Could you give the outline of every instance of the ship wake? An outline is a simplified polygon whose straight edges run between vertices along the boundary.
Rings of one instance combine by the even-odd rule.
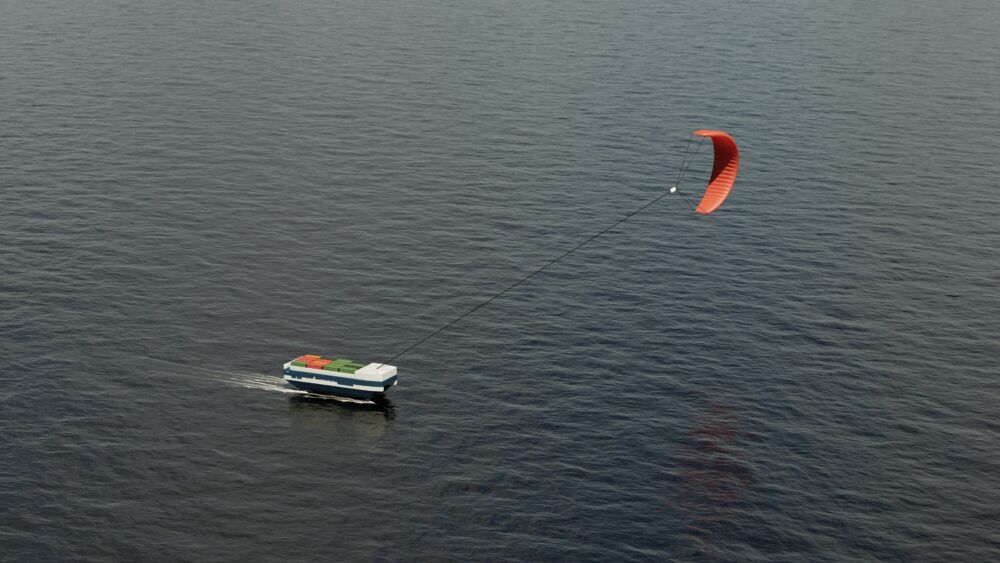
[[[282,379],[272,375],[262,374],[228,374],[220,380],[229,385],[243,388],[283,393],[303,397],[327,400],[346,403],[371,405],[376,403],[369,400],[362,400],[345,397],[312,393],[301,389],[296,389],[286,385]]]

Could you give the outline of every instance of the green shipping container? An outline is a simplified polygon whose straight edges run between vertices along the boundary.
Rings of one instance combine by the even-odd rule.
[[[294,366],[303,367],[307,367],[307,363],[306,362],[298,361],[293,361],[292,364]]]

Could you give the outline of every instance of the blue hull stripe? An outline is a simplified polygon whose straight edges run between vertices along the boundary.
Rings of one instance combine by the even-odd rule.
[[[370,399],[381,393],[370,391],[357,390],[349,388],[336,387],[324,385],[313,384],[295,380],[286,380],[293,386],[302,390],[320,394],[335,395],[355,398]]]

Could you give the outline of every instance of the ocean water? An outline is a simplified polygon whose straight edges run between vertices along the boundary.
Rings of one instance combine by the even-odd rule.
[[[587,561],[1000,560],[1000,191],[1000,5],[986,0],[853,2],[791,1],[307,0],[5,2],[0,10],[0,560]],[[675,177],[692,129],[724,128],[739,142],[743,167],[734,194],[716,215],[699,218],[676,196],[660,202],[399,359],[400,382],[377,407],[307,399],[283,392],[280,364],[305,352],[383,361],[664,191]],[[700,153],[681,189],[697,197],[712,163]]]

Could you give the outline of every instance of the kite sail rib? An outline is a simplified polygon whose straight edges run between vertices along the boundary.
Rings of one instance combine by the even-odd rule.
[[[727,198],[735,182],[739,164],[738,148],[733,138],[723,131],[715,130],[696,130],[694,135],[710,138],[713,142],[714,152],[714,160],[712,172],[704,194],[695,211],[700,214],[707,215],[717,210]]]

